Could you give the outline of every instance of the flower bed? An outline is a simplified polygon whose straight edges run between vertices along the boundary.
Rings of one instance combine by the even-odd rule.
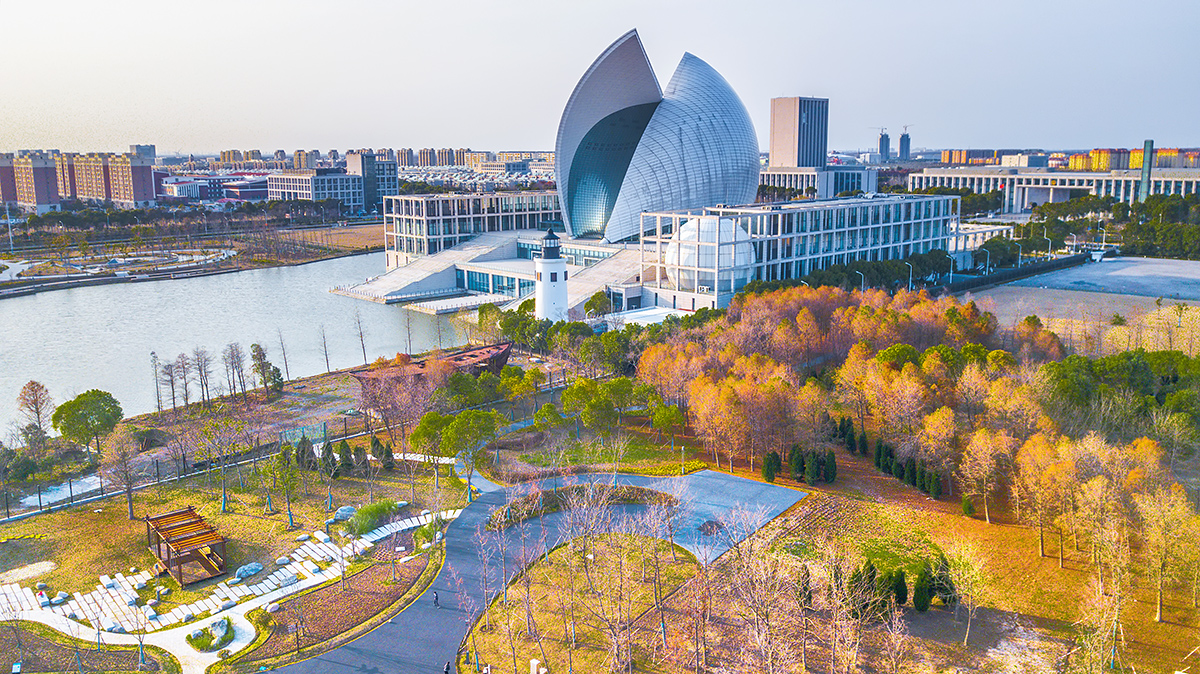
[[[335,581],[320,589],[294,597],[280,604],[280,611],[270,615],[271,619],[265,628],[272,631],[260,647],[240,659],[240,663],[252,664],[296,652],[298,642],[304,657],[311,656],[312,647],[332,639],[369,620],[401,599],[423,572],[428,561],[428,554],[397,565],[397,581],[393,583],[390,563],[377,563],[346,579],[346,591],[341,590],[341,582]],[[297,606],[303,615],[304,629],[296,639]]]

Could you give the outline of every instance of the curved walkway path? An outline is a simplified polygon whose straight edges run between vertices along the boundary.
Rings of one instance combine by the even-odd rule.
[[[475,593],[477,605],[482,603],[480,580],[484,572],[474,535],[497,507],[504,505],[508,491],[529,489],[527,485],[483,492],[446,530],[446,558],[442,569],[425,593],[391,620],[355,640],[322,655],[280,669],[291,674],[333,674],[357,672],[372,674],[440,674],[448,661],[452,661],[467,632],[467,614],[461,607],[452,579],[451,568],[462,578],[465,592]],[[708,470],[681,477],[659,478],[631,475],[616,475],[617,484],[643,487],[676,494],[684,503],[676,519],[675,542],[703,559],[713,560],[730,547],[804,497],[805,493]],[[520,545],[515,526],[500,532],[485,532],[485,545],[497,553],[489,560],[490,588],[494,593],[500,586],[499,536],[507,537],[509,582],[515,574]],[[698,530],[705,521],[730,522],[730,514],[741,506],[755,515],[746,531],[731,531],[724,535],[707,537]],[[564,512],[546,514],[533,526],[544,527],[549,548],[563,541],[566,519]],[[543,480],[544,489],[584,481],[612,481],[612,474],[595,474]],[[623,505],[614,509],[618,516],[628,517],[645,511],[645,506]],[[442,608],[433,607],[432,593],[438,593]]]

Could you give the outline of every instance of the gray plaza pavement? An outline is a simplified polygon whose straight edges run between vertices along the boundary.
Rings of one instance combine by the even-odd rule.
[[[1129,257],[1119,257],[1026,278],[1007,284],[1014,286],[1141,296],[1179,300],[1200,301],[1200,261]]]
[[[477,551],[479,544],[476,536],[492,512],[506,502],[506,489],[482,493],[446,530],[446,555],[443,568],[423,595],[388,622],[357,639],[327,653],[281,669],[291,674],[331,674],[355,672],[374,674],[438,674],[455,656],[468,631],[470,615],[463,609],[452,578],[451,569],[463,580],[464,592],[473,593],[477,606],[482,606],[481,580],[487,572],[492,594],[501,588],[500,536],[505,537],[507,583],[516,573],[520,547],[517,527],[483,532],[484,543],[493,553],[486,570]],[[682,503],[676,522],[674,541],[701,559],[715,559],[732,545],[806,496],[802,491],[765,484],[706,469],[683,477],[659,478],[631,475],[616,475],[616,483],[653,489],[677,495]],[[538,539],[543,528],[548,549],[562,543],[566,525],[566,513],[557,511],[529,523]],[[594,474],[544,480],[540,486],[548,488],[586,481],[612,481],[613,474]],[[726,524],[741,520],[746,526],[742,532],[728,528],[722,533],[706,537],[699,525],[711,521]],[[617,517],[634,517],[645,511],[644,505],[621,505],[614,508]],[[747,518],[730,518],[738,508],[752,515]],[[437,592],[442,608],[433,606],[432,593]],[[529,486],[515,486],[509,490],[527,490]]]

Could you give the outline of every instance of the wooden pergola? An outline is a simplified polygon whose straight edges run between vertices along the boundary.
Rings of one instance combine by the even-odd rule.
[[[150,550],[160,561],[160,566],[174,577],[182,585],[209,579],[226,573],[226,540],[190,505],[186,508],[146,518],[147,539]],[[190,579],[185,581],[185,565]]]

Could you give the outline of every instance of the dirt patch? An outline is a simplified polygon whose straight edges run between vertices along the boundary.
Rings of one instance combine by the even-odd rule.
[[[271,634],[263,644],[246,658],[245,662],[252,663],[295,652],[298,644],[303,649],[325,642],[365,622],[401,599],[423,572],[428,561],[428,554],[396,566],[397,581],[392,582],[392,564],[377,564],[348,578],[344,592],[338,582],[311,593],[283,602],[274,617]],[[303,615],[304,627],[298,639],[296,634],[297,610]],[[312,652],[305,652],[304,656],[312,656]]]
[[[57,564],[50,561],[43,561],[22,566],[0,573],[0,584],[8,584],[21,582],[30,579],[39,577],[52,572],[57,568]]]

